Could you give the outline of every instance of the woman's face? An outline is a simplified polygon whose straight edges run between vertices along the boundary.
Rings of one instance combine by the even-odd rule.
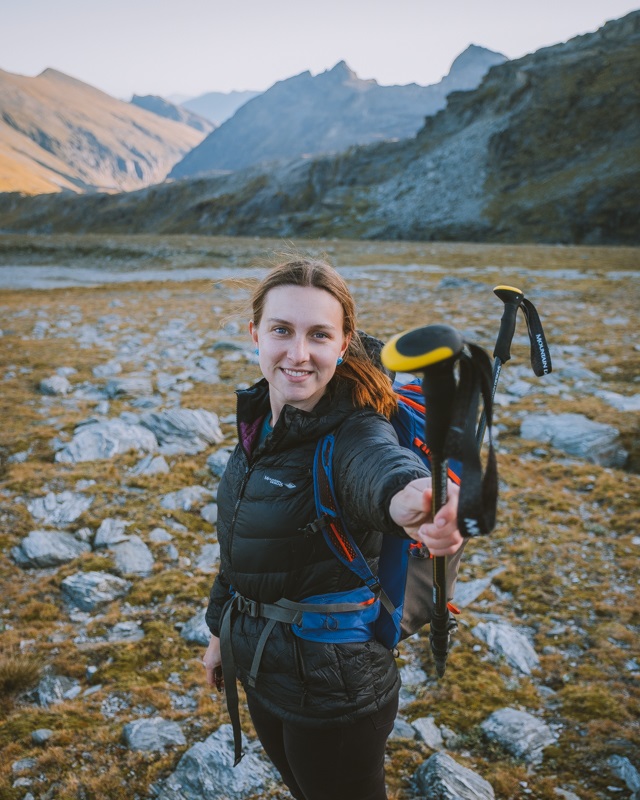
[[[327,291],[313,287],[286,286],[272,288],[266,295],[262,317],[259,326],[250,323],[250,331],[259,353],[260,369],[270,385],[270,396],[274,425],[284,404],[308,411],[312,410],[324,393],[335,371],[337,359],[343,355],[350,339],[343,334],[343,311],[340,302]]]

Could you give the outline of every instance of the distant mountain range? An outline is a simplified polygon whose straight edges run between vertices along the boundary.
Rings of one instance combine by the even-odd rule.
[[[426,118],[445,107],[447,95],[452,91],[476,88],[490,67],[505,62],[505,55],[472,45],[455,60],[448,75],[438,84],[426,87],[413,84],[402,86],[381,86],[374,80],[361,80],[343,60],[332,69],[313,77],[309,71],[277,83],[265,92],[246,103],[172,169],[169,178],[192,177],[218,171],[241,169],[257,163],[346,150],[350,146],[415,135]]]
[[[25,77],[0,70],[0,191],[18,191],[30,193],[73,191],[126,191],[162,181],[174,164],[203,138],[204,133],[179,122],[161,118],[155,114],[114,98],[78,80],[52,69],[47,69],[36,77]]]
[[[211,92],[185,100],[180,103],[183,108],[193,112],[213,122],[215,127],[219,126],[235,114],[238,109],[247,102],[261,93],[256,91],[233,91],[228,93],[216,92]]]
[[[217,127],[209,120],[187,109],[173,103],[159,96],[150,95],[140,96],[134,94],[131,101],[132,104],[145,109],[162,117],[182,123],[199,131],[208,134]]]
[[[640,11],[635,11],[590,33],[491,68],[476,90],[449,93],[446,107],[426,120],[416,136],[352,147],[334,156],[326,154],[252,166],[214,177],[179,180],[125,194],[78,197],[0,195],[0,219],[6,232],[187,233],[281,237],[285,239],[310,237],[591,244],[640,244],[640,81]]]

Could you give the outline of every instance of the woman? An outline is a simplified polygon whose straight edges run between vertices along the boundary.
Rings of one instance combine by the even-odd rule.
[[[337,496],[350,530],[375,573],[383,530],[422,541],[434,555],[452,555],[463,542],[456,524],[457,488],[452,485],[448,501],[432,521],[430,480],[426,468],[416,456],[400,446],[388,418],[397,403],[388,378],[368,357],[356,332],[355,304],[339,273],[323,262],[297,259],[274,268],[253,293],[250,330],[264,378],[248,390],[238,392],[238,444],[229,461],[218,490],[218,536],[221,548],[221,569],[213,585],[206,619],[213,636],[203,659],[209,684],[222,689],[220,628],[227,624],[228,654],[246,691],[248,706],[259,739],[296,800],[385,800],[384,749],[396,717],[400,682],[393,653],[375,640],[338,643],[299,637],[288,623],[276,621],[255,612],[283,600],[298,602],[360,588],[360,580],[335,557],[311,524],[316,520],[312,472],[315,445],[327,432],[335,435],[333,466]],[[230,613],[232,594],[243,599],[241,613]]]

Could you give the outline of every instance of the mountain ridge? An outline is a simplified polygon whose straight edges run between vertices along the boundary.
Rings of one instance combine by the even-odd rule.
[[[257,165],[212,178],[185,179],[114,197],[68,199],[0,197],[0,204],[6,232],[144,232],[318,238],[384,239],[638,245],[640,241],[640,129],[637,112],[640,105],[640,87],[635,77],[640,72],[640,11],[636,11],[595,31],[491,68],[477,90],[450,93],[446,108],[427,118],[415,137],[352,147],[334,156],[326,155],[294,159],[274,165]]]
[[[134,189],[163,180],[173,163],[200,141],[203,135],[181,123],[160,117],[150,112],[114,98],[99,89],[52,68],[48,68],[35,77],[22,76],[0,70],[0,190],[45,191],[117,191]]]
[[[259,163],[327,152],[340,152],[351,146],[415,135],[426,116],[435,113],[445,105],[447,93],[456,89],[471,89],[478,85],[490,64],[503,63],[507,58],[499,53],[476,47],[467,53],[464,71],[454,62],[448,75],[440,83],[424,87],[414,83],[401,86],[382,86],[373,79],[360,79],[344,60],[314,77],[308,70],[276,83],[265,92],[249,101],[176,164],[169,175],[171,179],[197,176],[213,172],[239,169]]]

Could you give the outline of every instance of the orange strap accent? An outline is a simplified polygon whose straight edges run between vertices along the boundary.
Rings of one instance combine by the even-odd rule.
[[[458,615],[461,613],[460,609],[451,602],[448,602],[447,605],[448,610],[452,612],[454,614]]]
[[[355,556],[352,550],[344,540],[340,534],[338,529],[334,523],[330,523],[329,527],[330,527],[335,537],[335,539],[342,549],[344,554],[348,561],[353,561]]]
[[[407,405],[424,414],[425,413],[425,409],[424,405],[417,402],[409,398],[398,396],[398,401],[406,404]]]

